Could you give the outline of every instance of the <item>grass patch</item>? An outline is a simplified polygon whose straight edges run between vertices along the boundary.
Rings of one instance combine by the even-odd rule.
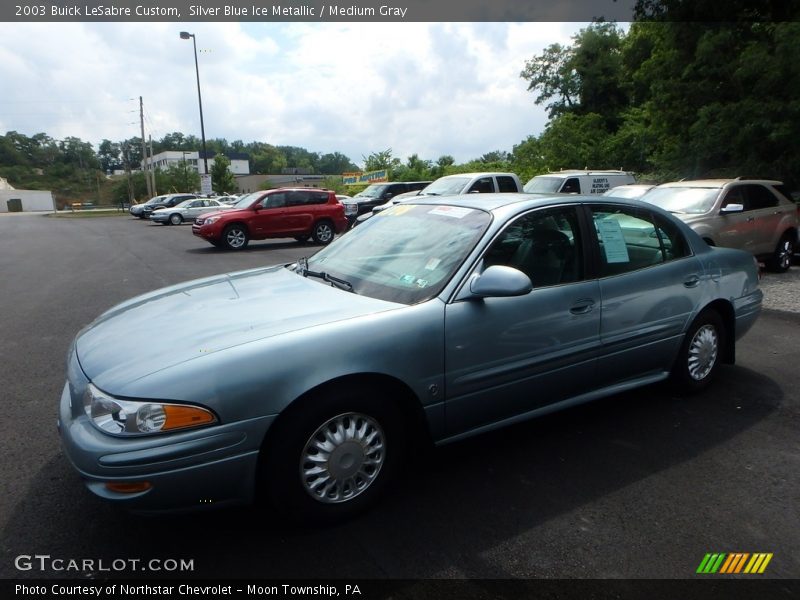
[[[122,211],[118,209],[92,209],[90,210],[82,210],[66,212],[50,213],[47,216],[59,218],[86,218],[130,216],[128,211]]]

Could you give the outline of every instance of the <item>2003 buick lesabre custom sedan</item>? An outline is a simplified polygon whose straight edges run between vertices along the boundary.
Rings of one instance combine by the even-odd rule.
[[[700,391],[709,384],[720,363],[734,360],[735,341],[753,325],[762,303],[754,257],[742,251],[710,247],[680,221],[653,205],[611,198],[502,194],[422,200],[395,206],[312,256],[295,264],[250,270],[192,281],[140,296],[107,311],[78,335],[68,356],[68,379],[60,404],[60,431],[66,453],[93,493],[141,512],[234,504],[258,499],[299,520],[336,520],[362,511],[380,495],[415,439],[444,443],[572,405],[669,378],[686,392]]]

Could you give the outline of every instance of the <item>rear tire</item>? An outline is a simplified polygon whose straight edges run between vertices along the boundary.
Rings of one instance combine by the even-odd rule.
[[[671,381],[676,391],[681,394],[692,394],[700,392],[707,388],[712,382],[717,372],[725,346],[727,333],[721,316],[712,309],[707,309],[699,314],[688,330],[680,349],[678,357],[671,373]]]
[[[327,245],[334,239],[335,231],[332,223],[327,220],[322,220],[315,223],[312,232],[312,237],[315,243],[322,245]]]
[[[767,262],[767,266],[774,272],[782,273],[788,271],[792,263],[795,245],[791,235],[786,233],[780,239],[771,257]]]
[[[242,250],[248,245],[249,239],[248,233],[244,226],[237,224],[233,224],[225,228],[222,237],[222,242],[225,247],[230,250]]]
[[[259,471],[260,494],[284,515],[301,524],[320,524],[337,522],[351,518],[367,510],[378,500],[397,471],[405,455],[406,437],[403,416],[397,405],[383,393],[368,386],[336,387],[314,394],[298,405],[290,407],[275,425],[276,429],[265,446]]]

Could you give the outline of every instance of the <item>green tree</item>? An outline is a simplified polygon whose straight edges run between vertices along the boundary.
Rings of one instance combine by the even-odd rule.
[[[258,144],[249,150],[251,172],[255,174],[280,174],[287,165],[287,160],[285,155],[275,147],[267,144]]]
[[[392,156],[392,148],[381,151],[372,153],[367,157],[362,156],[364,163],[363,171],[370,171],[386,169],[389,170],[400,167],[401,163],[400,159]]]
[[[337,152],[325,154],[319,157],[318,166],[320,174],[331,175],[341,175],[342,173],[355,171],[359,168],[344,154]]]
[[[220,193],[229,193],[236,190],[236,184],[234,176],[229,169],[230,161],[227,157],[221,154],[217,154],[214,158],[214,163],[210,169],[212,178],[212,186],[215,192]]]

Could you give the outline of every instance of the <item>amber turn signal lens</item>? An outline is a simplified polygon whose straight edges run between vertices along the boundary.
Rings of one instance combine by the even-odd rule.
[[[196,407],[179,405],[162,405],[166,416],[166,420],[161,431],[165,431],[190,427],[211,423],[215,421],[213,414],[204,409]]]

